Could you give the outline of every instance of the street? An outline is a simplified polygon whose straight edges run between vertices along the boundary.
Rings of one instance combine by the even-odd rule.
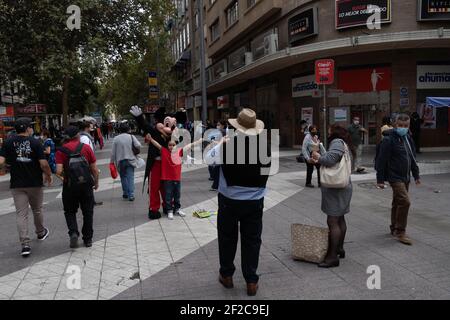
[[[110,179],[108,166],[112,140],[108,140],[104,149],[97,153],[101,173],[99,190],[96,194],[96,201],[103,201],[104,205],[94,208],[94,243],[92,248],[70,249],[60,195],[60,183],[56,178],[53,187],[45,189],[44,210],[45,224],[50,230],[50,238],[38,244],[31,218],[29,222],[32,254],[28,259],[21,258],[13,204],[6,175],[0,178],[0,299],[73,299],[77,300],[144,299],[194,300],[201,299],[248,299],[240,269],[240,253],[238,249],[234,289],[228,291],[217,282],[219,265],[216,224],[217,215],[202,220],[191,215],[197,209],[217,211],[217,193],[209,190],[208,172],[206,166],[183,166],[181,210],[188,215],[184,218],[177,216],[172,222],[165,217],[155,221],[148,221],[148,195],[142,191],[143,171],[136,172],[136,202],[122,201],[120,181]],[[450,299],[450,276],[448,272],[450,261],[450,213],[448,209],[450,193],[450,156],[446,153],[424,153],[418,157],[423,176],[423,186],[411,188],[412,207],[409,216],[408,233],[414,242],[412,246],[405,246],[394,240],[389,234],[391,191],[376,189],[370,153],[363,159],[370,173],[352,176],[354,191],[350,213],[347,220],[348,228],[345,246],[348,255],[337,269],[320,269],[314,264],[295,261],[291,258],[290,228],[294,222],[326,227],[326,216],[320,210],[321,193],[319,189],[304,189],[305,165],[295,161],[298,150],[280,150],[280,172],[269,179],[264,216],[263,242],[259,264],[260,286],[256,299],[294,300],[313,299]],[[369,266],[379,266],[382,288],[370,290],[367,285]],[[72,286],[72,273],[81,271],[80,287]],[[81,226],[81,212],[78,216]]]

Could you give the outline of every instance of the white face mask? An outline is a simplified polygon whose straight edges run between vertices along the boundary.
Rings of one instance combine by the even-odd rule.
[[[360,123],[359,121],[354,121],[354,123],[357,127]]]

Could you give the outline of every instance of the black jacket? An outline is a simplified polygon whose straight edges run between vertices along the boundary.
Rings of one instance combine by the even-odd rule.
[[[415,180],[420,179],[419,168],[416,159],[416,153],[414,143],[409,135],[402,137],[397,134],[395,130],[392,130],[389,135],[385,136],[382,141],[376,162],[377,176],[377,182],[380,183],[387,181],[391,183],[400,182],[410,183],[411,178],[411,171]]]
[[[144,134],[144,137],[149,133],[155,141],[156,140],[162,147],[167,147],[169,141],[163,137],[160,132],[157,131],[155,127],[150,125],[145,119],[144,115],[135,118],[140,130],[142,130]],[[144,186],[149,175],[152,169],[153,164],[156,158],[161,156],[160,150],[150,143],[148,150],[148,155],[146,165],[146,169],[144,179]]]
[[[260,141],[261,136],[246,136],[240,135],[242,136],[234,136],[226,145],[222,145],[222,150],[223,160],[222,169],[226,182],[228,186],[237,186],[255,188],[265,188],[269,177],[268,174],[262,174],[264,170],[270,170],[271,164],[271,156],[270,143],[267,143],[267,150],[259,150],[264,145]],[[241,148],[241,146],[237,139],[242,139],[245,137],[245,148]],[[227,152],[232,152],[235,154],[227,156]]]

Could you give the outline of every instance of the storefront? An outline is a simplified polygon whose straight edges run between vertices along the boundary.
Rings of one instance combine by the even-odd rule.
[[[309,126],[313,124],[318,125],[319,123],[320,110],[321,92],[315,82],[315,77],[313,73],[309,75],[301,76],[295,76],[292,80],[292,94],[295,119],[295,124],[294,128],[295,132],[294,137],[294,145],[301,145],[303,136],[301,131],[302,129],[300,125],[305,120]]]
[[[338,88],[342,93],[338,99],[338,107],[331,109],[330,123],[337,122],[344,125],[349,125],[353,117],[358,116],[361,120],[361,124],[369,131],[364,136],[363,143],[366,145],[374,145],[378,143],[380,139],[379,130],[383,117],[391,113],[391,99],[392,77],[391,67],[388,65],[373,65],[366,67],[357,67],[338,70],[337,82]]]
[[[422,63],[417,65],[417,111],[419,115],[423,120],[422,129],[421,145],[428,147],[437,147],[450,146],[449,121],[449,116],[447,108],[438,107],[433,104],[427,104],[427,99],[431,97],[439,97],[441,98],[450,97],[450,62],[437,62],[431,63]]]

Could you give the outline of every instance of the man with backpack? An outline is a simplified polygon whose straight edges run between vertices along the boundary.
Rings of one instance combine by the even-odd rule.
[[[62,147],[56,152],[57,174],[64,175],[64,180],[62,196],[65,215],[66,220],[69,231],[70,243],[70,248],[77,248],[79,235],[76,214],[80,206],[83,216],[83,226],[82,228],[83,240],[86,247],[92,247],[93,229],[94,191],[98,189],[99,174],[96,164],[96,159],[94,153],[91,148],[80,141],[80,135],[77,127],[71,126],[65,130],[66,140]]]
[[[400,114],[395,117],[394,128],[390,134],[383,138],[376,161],[377,179],[377,186],[383,190],[385,187],[384,181],[389,182],[393,190],[393,200],[391,214],[391,234],[400,242],[407,245],[412,245],[412,241],[407,237],[406,232],[407,221],[409,209],[411,204],[408,193],[411,179],[411,172],[417,186],[421,184],[420,180],[419,169],[416,159],[416,153],[414,143],[409,134],[410,118],[407,114]]]

